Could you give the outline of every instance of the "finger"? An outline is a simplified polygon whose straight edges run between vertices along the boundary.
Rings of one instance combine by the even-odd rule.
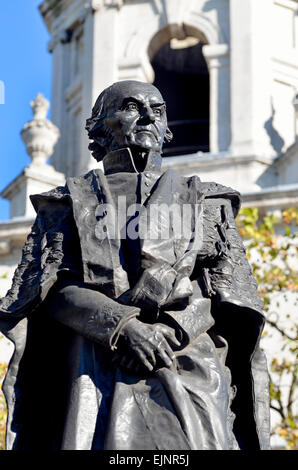
[[[157,350],[157,351],[160,357],[163,361],[167,367],[171,367],[174,359],[175,359],[175,355],[168,344],[166,340],[165,339],[158,345]]]
[[[174,361],[176,357],[175,354],[172,349],[168,343],[166,339],[165,338],[163,345],[165,350],[172,362]]]
[[[164,337],[173,345],[180,346],[181,344],[177,338],[176,339],[175,333],[174,333],[171,331],[165,331],[164,333]]]
[[[171,360],[172,363],[176,358],[176,356],[174,352],[166,340],[165,339],[164,345],[164,349],[167,354]]]
[[[156,365],[156,358],[153,350],[149,348],[146,348],[147,355],[147,359],[149,360],[153,367],[154,366]]]
[[[164,336],[162,332],[160,331],[163,329],[163,325],[158,325],[156,329],[154,337],[155,343],[155,348],[156,348],[159,355],[168,367],[170,367],[175,356],[172,350]]]
[[[174,359],[170,368],[173,372],[177,372],[178,368],[178,362],[176,356],[175,359]]]
[[[176,337],[175,332],[176,331],[172,328],[164,325],[157,325],[157,330],[162,332],[163,336],[167,338],[173,344],[177,346],[180,346],[181,344]]]
[[[156,359],[154,351],[155,347],[154,342],[151,346],[151,344],[143,343],[145,344],[139,345],[145,356],[150,362],[154,367],[156,364]]]
[[[154,370],[153,369],[153,366],[151,364],[147,359],[145,355],[140,349],[136,350],[136,354],[137,354],[139,359],[144,366],[150,371]]]
[[[172,360],[173,359],[170,359],[167,353],[162,349],[158,350],[158,352],[161,359],[164,363],[167,366],[165,367],[171,368],[173,363]]]

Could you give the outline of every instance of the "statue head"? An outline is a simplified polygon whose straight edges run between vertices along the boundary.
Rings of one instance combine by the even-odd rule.
[[[148,152],[151,150],[161,153],[163,144],[165,140],[169,142],[172,138],[172,134],[167,125],[166,106],[162,97],[158,89],[152,84],[129,80],[115,83],[103,91],[99,96],[93,108],[91,118],[87,119],[86,123],[86,127],[89,137],[93,141],[89,146],[93,156],[98,161],[102,160],[107,153],[118,149],[128,147],[134,152]]]

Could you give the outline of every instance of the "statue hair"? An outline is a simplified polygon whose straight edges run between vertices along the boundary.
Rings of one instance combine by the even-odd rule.
[[[104,121],[107,115],[106,104],[107,106],[108,98],[110,97],[113,85],[102,91],[102,93],[98,97],[92,110],[92,114],[90,118],[86,120],[86,128],[90,140],[94,140],[89,145],[89,149],[94,157],[98,162],[102,160],[106,153],[106,148],[111,140],[111,131],[105,126]],[[102,142],[107,142],[106,147]]]

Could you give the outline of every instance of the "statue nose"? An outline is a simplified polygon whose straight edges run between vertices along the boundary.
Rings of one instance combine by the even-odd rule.
[[[151,107],[150,106],[146,106],[143,111],[142,116],[142,118],[150,122],[155,122],[155,116],[153,111]]]

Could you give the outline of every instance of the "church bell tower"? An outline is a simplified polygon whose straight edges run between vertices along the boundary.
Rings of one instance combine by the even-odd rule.
[[[61,136],[51,161],[56,170],[68,176],[81,174],[97,165],[89,153],[85,122],[99,93],[115,81],[129,79],[152,82],[160,89],[167,102],[169,125],[175,135],[172,143],[164,148],[164,167],[174,167],[184,174],[199,174],[203,180],[214,180],[233,187],[244,193],[255,193],[267,187],[274,187],[280,183],[279,170],[275,168],[275,159],[294,143],[297,135],[294,101],[298,87],[298,2],[294,0],[143,0],[44,0],[39,8],[52,38],[48,46],[53,55],[52,121],[60,130]]]

